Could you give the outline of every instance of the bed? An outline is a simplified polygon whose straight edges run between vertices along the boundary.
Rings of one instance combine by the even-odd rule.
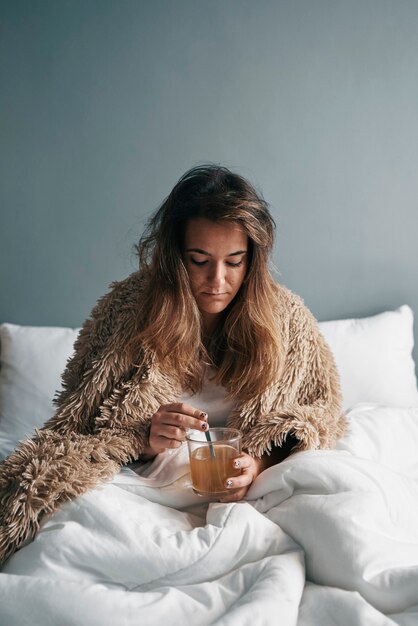
[[[323,322],[319,325],[334,354],[340,374],[348,431],[335,450],[299,452],[261,474],[241,503],[207,502],[192,492],[186,448],[161,455],[152,463],[126,465],[114,479],[67,504],[43,521],[39,534],[12,556],[0,570],[0,622],[1,626],[41,625],[61,626],[206,624],[227,625],[369,626],[418,625],[418,395],[413,357],[413,313],[405,304],[395,311],[386,311],[372,317]],[[25,439],[53,413],[52,399],[60,384],[60,375],[70,354],[79,329],[0,325],[1,356],[0,385],[0,458],[5,458],[21,439]]]

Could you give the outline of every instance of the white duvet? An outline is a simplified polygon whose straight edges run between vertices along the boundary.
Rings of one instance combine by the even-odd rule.
[[[365,626],[418,625],[418,409],[398,409],[361,405],[349,413],[350,431],[335,451],[300,452],[260,475],[251,488],[245,502],[233,504],[205,503],[191,491],[186,448],[172,455],[164,454],[138,475],[135,466],[124,468],[112,482],[84,495],[45,520],[37,537],[13,556],[0,573],[0,626],[69,626],[198,625],[202,624],[232,625]]]

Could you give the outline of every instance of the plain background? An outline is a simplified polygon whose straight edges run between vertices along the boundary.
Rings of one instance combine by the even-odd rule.
[[[269,202],[277,224],[277,240],[274,257],[279,280],[302,297],[319,320],[371,315],[407,303],[418,313],[417,265],[418,261],[418,1],[408,0],[0,0],[0,196],[1,218],[0,253],[0,320],[21,324],[79,326],[112,280],[121,279],[137,268],[133,248],[149,215],[157,208],[186,169],[207,161],[222,163],[249,178]]]

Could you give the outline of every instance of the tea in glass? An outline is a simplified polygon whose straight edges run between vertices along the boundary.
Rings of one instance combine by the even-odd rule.
[[[237,429],[223,428],[214,428],[209,431],[211,441],[206,440],[204,433],[197,431],[190,431],[187,436],[193,490],[199,495],[214,498],[222,497],[230,493],[234,493],[238,489],[226,489],[225,484],[226,478],[240,475],[242,470],[233,466],[233,461],[239,454],[241,450],[241,434]]]

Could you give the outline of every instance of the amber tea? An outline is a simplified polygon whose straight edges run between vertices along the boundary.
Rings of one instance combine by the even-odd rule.
[[[226,489],[225,482],[227,478],[241,475],[241,470],[233,467],[232,460],[240,454],[241,433],[235,429],[219,428],[210,429],[211,442],[204,440],[201,433],[192,430],[187,437],[193,490],[199,495],[216,498],[224,496],[228,493],[234,493],[235,489]]]

